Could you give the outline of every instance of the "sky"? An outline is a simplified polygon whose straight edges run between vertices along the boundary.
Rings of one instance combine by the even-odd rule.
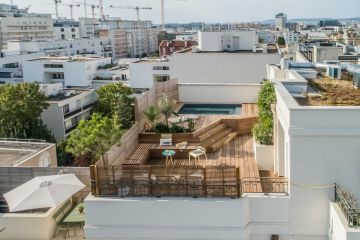
[[[300,18],[337,18],[360,17],[360,0],[165,0],[165,17],[166,23],[206,22],[207,23],[221,23],[257,21],[273,19],[275,14],[282,12],[286,13],[289,19]],[[152,20],[155,24],[160,22],[160,0],[103,0],[105,15],[109,15],[112,17],[119,17],[130,20],[137,19],[134,10],[109,8],[110,5],[123,6],[128,6],[151,7],[152,11],[144,10],[140,12],[140,20]],[[13,0],[13,3],[23,8],[31,5],[30,12],[41,12],[55,14],[54,0]],[[60,17],[65,17],[70,18],[70,10],[68,6],[59,6]],[[74,8],[74,18],[84,17],[84,6],[78,8]],[[67,4],[77,2],[84,2],[84,0],[62,0],[62,4]],[[99,0],[86,0],[88,4],[98,4]],[[10,3],[12,0],[0,0],[0,3]],[[88,16],[91,17],[91,10],[88,6]],[[94,10],[98,14],[99,10]]]

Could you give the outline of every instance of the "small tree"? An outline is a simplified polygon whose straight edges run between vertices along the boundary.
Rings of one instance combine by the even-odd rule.
[[[276,100],[275,90],[273,85],[270,81],[265,81],[260,90],[258,98],[258,103],[257,101],[259,112],[259,123],[256,124],[253,129],[252,132],[256,141],[264,145],[269,145],[273,144],[273,114],[271,108],[271,104],[277,101]]]
[[[159,111],[157,107],[152,105],[142,113],[145,115],[148,120],[150,124],[150,128],[153,129],[155,125],[155,121],[158,119],[159,115]]]
[[[286,45],[286,42],[284,37],[280,36],[281,37],[278,37],[277,41],[278,45]]]
[[[132,92],[130,88],[125,86],[121,83],[117,83],[113,84],[109,84],[101,87],[96,91],[99,97],[99,98],[97,102],[94,107],[94,112],[96,112],[108,117],[113,117],[116,112],[118,109],[118,100],[121,95],[128,95],[132,94]]]
[[[127,129],[131,128],[134,123],[135,119],[134,102],[134,98],[129,96],[130,95],[123,94],[119,96],[117,108],[115,115],[116,115],[115,119],[120,125],[123,129]]]
[[[96,159],[100,159],[104,165],[107,165],[107,162],[104,157],[105,153],[114,145],[118,142],[121,136],[121,132],[118,126],[114,122],[113,120],[107,117],[102,117],[100,114],[94,113],[90,120],[81,120],[78,126],[70,135],[67,141],[66,151],[72,154],[77,157],[83,157],[89,154],[93,154]]]
[[[174,100],[170,100],[166,95],[164,95],[158,99],[157,105],[159,110],[164,116],[167,127],[169,127],[169,123],[168,120],[174,113],[176,105],[176,103]]]

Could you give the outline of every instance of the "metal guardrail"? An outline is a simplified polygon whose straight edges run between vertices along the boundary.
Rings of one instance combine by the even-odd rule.
[[[176,167],[156,166],[93,166],[90,166],[91,185],[92,193],[95,196],[142,197],[157,197],[166,196],[189,197],[217,197],[240,198],[243,193],[263,193],[267,194],[272,193],[287,194],[288,186],[287,178],[248,178],[240,179],[240,173],[239,168],[231,166],[205,167],[181,166]]]
[[[348,222],[349,227],[360,227],[360,206],[353,194],[350,193],[343,190],[336,184],[335,185],[335,201],[339,206]]]

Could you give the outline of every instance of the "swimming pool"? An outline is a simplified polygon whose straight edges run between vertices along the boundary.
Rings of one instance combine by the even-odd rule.
[[[208,115],[237,115],[241,114],[241,105],[229,104],[184,104],[183,106],[178,113],[181,114],[189,114]]]

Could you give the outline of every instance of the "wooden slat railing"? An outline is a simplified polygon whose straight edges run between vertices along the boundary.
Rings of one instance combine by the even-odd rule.
[[[219,197],[240,198],[243,193],[277,193],[286,194],[288,190],[287,178],[246,178],[240,179],[239,168],[232,166],[217,166],[207,167],[183,166],[175,167],[157,166],[141,165],[139,166],[90,166],[91,186],[93,196],[143,197],[156,197],[167,196],[190,197]]]

